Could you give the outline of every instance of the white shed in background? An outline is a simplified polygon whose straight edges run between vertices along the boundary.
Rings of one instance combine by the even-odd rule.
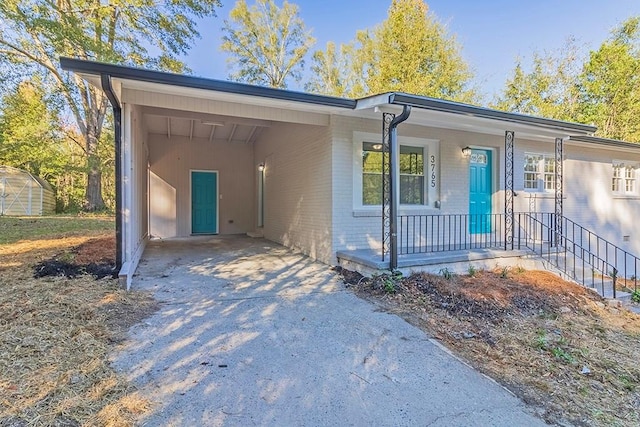
[[[55,213],[55,199],[54,192],[50,184],[42,178],[34,176],[26,171],[8,166],[0,166],[0,215],[27,216],[38,216],[47,215]]]

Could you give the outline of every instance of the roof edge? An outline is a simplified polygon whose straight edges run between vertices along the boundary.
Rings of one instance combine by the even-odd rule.
[[[568,140],[576,142],[581,142],[593,144],[604,145],[622,148],[627,148],[631,149],[640,150],[640,143],[636,143],[606,138],[591,136],[569,136]]]
[[[445,100],[402,93],[393,93],[389,95],[389,104],[404,105],[450,113],[460,114],[523,124],[540,126],[568,131],[584,133],[586,134],[595,132],[598,129],[594,126],[527,115],[516,113],[512,113]]]
[[[142,81],[152,83],[175,85],[192,88],[268,98],[350,109],[354,109],[357,101],[350,99],[293,91],[206,78],[185,75],[93,61],[64,57],[60,57],[60,64],[61,68],[68,71],[97,75],[107,74],[114,78]]]

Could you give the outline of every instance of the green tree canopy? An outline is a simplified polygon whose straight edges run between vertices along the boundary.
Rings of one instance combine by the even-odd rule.
[[[304,62],[303,58],[315,41],[299,16],[298,5],[284,1],[281,9],[271,0],[259,0],[249,8],[245,0],[239,0],[231,11],[223,27],[224,34],[221,49],[231,55],[228,61],[234,70],[230,76],[232,80],[279,88],[286,88],[288,79],[300,80]]]
[[[598,128],[597,134],[603,137],[640,142],[640,17],[631,17],[614,30],[610,38],[601,44],[598,50],[591,52],[579,78],[581,102],[581,113],[579,118],[583,121],[596,124]]]
[[[357,97],[392,91],[398,91],[466,102],[474,101],[476,95],[470,87],[472,73],[461,55],[459,46],[454,36],[448,34],[446,28],[428,10],[428,6],[421,0],[393,0],[386,20],[375,29],[358,31],[354,41],[340,47],[340,55],[336,56],[335,47],[328,45],[326,51],[315,52],[313,69],[314,74],[308,87],[321,93]],[[338,80],[338,85],[326,84]]]
[[[161,1],[115,0],[2,0],[0,5],[0,59],[5,73],[13,72],[28,75],[42,71],[51,81],[73,115],[78,128],[84,139],[87,165],[87,178],[85,207],[89,210],[101,209],[104,205],[101,189],[101,161],[99,148],[108,102],[101,92],[76,76],[62,71],[58,64],[60,56],[67,56],[98,61],[150,67],[180,72],[186,67],[178,58],[187,51],[192,40],[198,36],[194,18],[215,15],[215,7],[220,5],[219,0]]]
[[[579,107],[577,80],[580,71],[581,63],[579,50],[574,40],[570,38],[565,47],[557,52],[543,53],[534,52],[530,71],[526,71],[521,58],[517,60],[512,76],[508,79],[502,93],[491,106],[500,110],[546,117],[561,120],[576,121]]]
[[[51,111],[48,107],[41,81],[35,80],[22,82],[14,91],[6,94],[2,100],[2,111],[0,115],[0,163],[26,170],[35,175],[50,179],[59,173],[64,167],[65,158],[61,144],[64,137],[59,126],[60,121],[56,111]]]

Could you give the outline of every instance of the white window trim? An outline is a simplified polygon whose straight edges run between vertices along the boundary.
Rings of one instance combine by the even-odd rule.
[[[419,147],[424,149],[424,164],[426,192],[426,205],[400,205],[399,214],[415,214],[425,211],[433,211],[439,203],[440,187],[440,161],[439,140],[398,136],[399,145]],[[362,205],[362,142],[381,142],[383,137],[379,134],[362,132],[353,132],[353,153],[352,157],[353,185],[353,202],[354,216],[380,216],[381,205]]]
[[[638,196],[638,171],[640,166],[637,162],[620,160],[614,159],[612,162],[611,176],[611,180],[613,179],[613,173],[615,165],[624,165],[621,172],[620,181],[621,179],[620,188],[618,191],[613,190],[612,185],[612,181],[610,182],[610,186],[612,193],[615,197],[622,198],[633,198]],[[634,191],[626,191],[627,184],[626,169],[627,166],[632,166],[634,170],[634,175],[632,179],[634,180]]]
[[[545,174],[544,169],[544,165],[545,159],[549,158],[555,162],[555,155],[551,153],[537,152],[530,152],[526,151],[528,152],[524,152],[523,160],[522,179],[522,188],[524,192],[531,193],[544,194],[555,193],[555,189],[546,189],[545,186],[544,176]],[[538,166],[539,168],[536,173],[540,176],[537,180],[538,184],[538,188],[526,188],[526,183],[525,174],[530,172],[525,171],[524,167],[526,164],[526,156],[541,156],[542,160]],[[540,173],[540,165],[542,168]],[[555,177],[555,171],[554,174]]]

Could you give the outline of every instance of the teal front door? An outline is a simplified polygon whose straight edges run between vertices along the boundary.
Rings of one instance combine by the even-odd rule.
[[[217,172],[211,172],[191,171],[191,201],[192,223],[192,234],[218,234],[218,184],[217,182],[218,176]]]
[[[491,232],[491,207],[492,185],[491,162],[491,151],[487,150],[473,149],[470,158],[470,170],[469,223],[469,232],[472,234],[486,233]]]

